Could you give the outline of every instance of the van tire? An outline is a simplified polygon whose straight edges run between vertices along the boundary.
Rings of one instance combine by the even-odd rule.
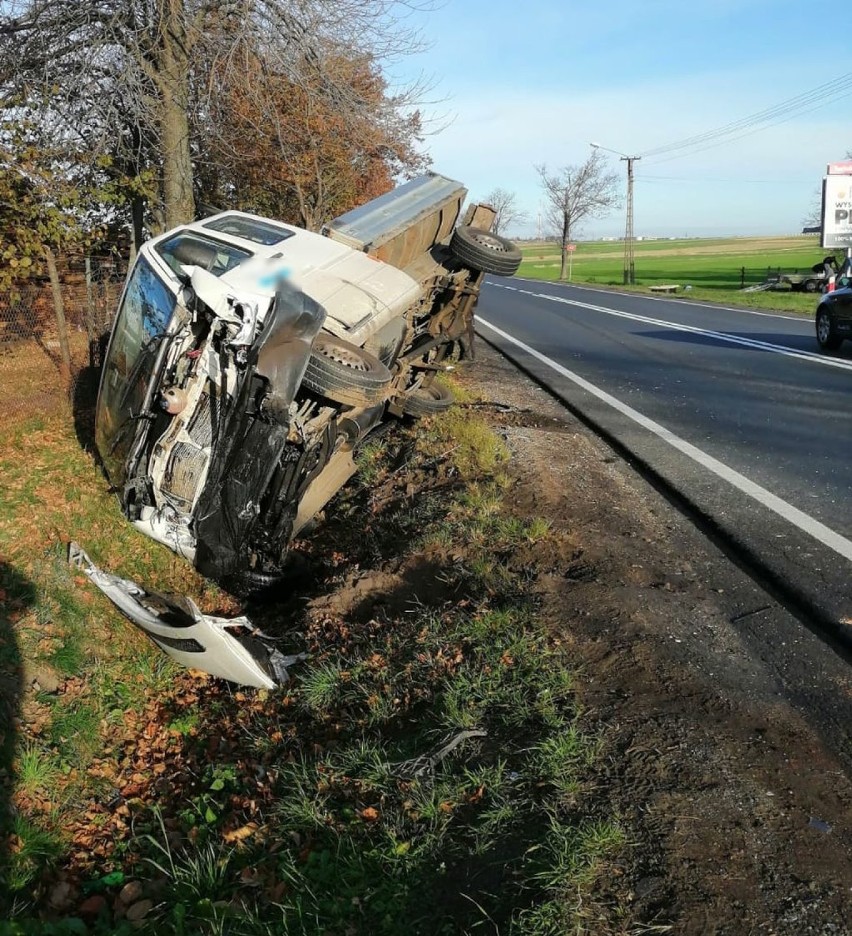
[[[376,357],[363,349],[329,334],[321,333],[315,338],[302,382],[305,387],[335,402],[352,406],[361,406],[381,402],[385,397],[393,376],[387,366]]]
[[[402,409],[405,414],[414,418],[420,418],[430,416],[445,411],[451,407],[454,402],[454,397],[451,391],[441,383],[433,382],[427,387],[422,387],[410,392],[403,403]]]
[[[521,251],[510,241],[498,235],[476,228],[462,225],[456,228],[451,239],[450,250],[456,258],[471,269],[485,273],[506,276],[511,276],[517,271],[522,259]]]

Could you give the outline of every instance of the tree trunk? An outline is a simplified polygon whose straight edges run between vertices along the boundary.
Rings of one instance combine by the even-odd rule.
[[[189,106],[189,49],[183,17],[184,13],[182,0],[164,0],[161,46],[159,51],[157,83],[160,94],[160,123],[163,165],[162,172],[162,200],[165,225],[169,228],[192,221],[195,214],[193,190],[193,176],[190,147]]]
[[[571,222],[567,212],[563,212],[562,223],[561,250],[561,266],[559,280],[563,281],[567,279],[568,253],[568,246],[570,242]]]
[[[132,235],[129,265],[132,265],[143,243],[144,231],[144,199],[137,195],[132,198],[131,203]]]
[[[95,307],[92,276],[91,262],[91,258],[87,256],[85,262],[86,304],[86,324],[89,354],[89,366],[93,368],[98,366],[96,337],[95,326]]]
[[[162,183],[164,218],[167,229],[192,221],[195,213],[193,193],[189,122],[186,107],[172,92],[163,95],[162,107],[163,111],[161,131],[163,147],[163,170]]]

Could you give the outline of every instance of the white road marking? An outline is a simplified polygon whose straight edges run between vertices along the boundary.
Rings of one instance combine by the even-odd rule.
[[[730,307],[719,304],[694,300],[679,299],[671,296],[660,296],[641,293],[623,292],[616,295],[628,296],[645,299],[656,302],[671,302],[689,306],[736,312],[762,317],[778,318],[798,322],[806,321],[800,316],[771,312],[762,311],[740,307]],[[569,284],[574,289],[581,289],[606,295],[613,295],[613,291],[584,285]],[[531,279],[515,276],[517,280],[539,284],[548,281]],[[486,285],[502,286],[502,284],[486,281]]]
[[[652,420],[608,393],[477,315],[475,321],[524,351],[652,433],[712,473],[848,560],[852,561],[852,542],[802,511],[675,434],[662,425]]]
[[[538,293],[500,284],[492,284],[536,298],[586,309],[642,323],[698,335],[758,350],[766,351],[839,369],[852,371],[852,361],[833,358],[815,352],[797,351],[785,346],[732,334],[668,321],[619,310],[543,293]]]

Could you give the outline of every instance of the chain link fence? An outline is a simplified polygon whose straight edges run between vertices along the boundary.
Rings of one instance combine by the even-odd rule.
[[[56,407],[65,399],[75,399],[83,388],[90,392],[100,366],[105,343],[126,274],[126,263],[115,256],[74,258],[58,261],[48,260],[49,275],[30,279],[11,290],[0,293],[0,402],[5,421],[42,413]]]

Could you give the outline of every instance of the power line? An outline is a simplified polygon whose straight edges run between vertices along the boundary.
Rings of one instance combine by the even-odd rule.
[[[737,184],[741,183],[752,184],[796,185],[814,184],[814,179],[801,179],[797,180],[781,179],[741,179],[685,177],[671,177],[641,174],[637,173],[637,180],[644,182],[676,182],[710,184]]]
[[[709,142],[705,145],[694,148],[687,152],[677,154],[661,159],[652,159],[652,165],[659,165],[689,157],[708,150],[722,146],[726,146],[769,128],[791,120],[801,112],[796,111],[765,124],[745,131],[736,136],[719,139],[715,142]],[[852,90],[844,93],[835,95],[831,98],[823,101],[819,104],[809,110],[817,110],[827,106],[839,100],[852,96]]]
[[[717,128],[646,151],[642,157],[657,157],[687,149],[697,152],[734,140],[730,139],[718,140],[740,134],[733,139],[739,139],[772,125],[788,120],[806,110],[820,108],[852,93],[852,72],[833,80],[780,103]],[[654,160],[654,162],[667,162],[690,154],[682,153],[664,160]]]
[[[762,124],[784,115],[788,115],[811,107],[822,99],[823,105],[846,90],[852,83],[852,72],[832,81],[780,103],[717,128],[650,150],[643,154],[647,157],[661,155],[681,149],[694,146]]]

